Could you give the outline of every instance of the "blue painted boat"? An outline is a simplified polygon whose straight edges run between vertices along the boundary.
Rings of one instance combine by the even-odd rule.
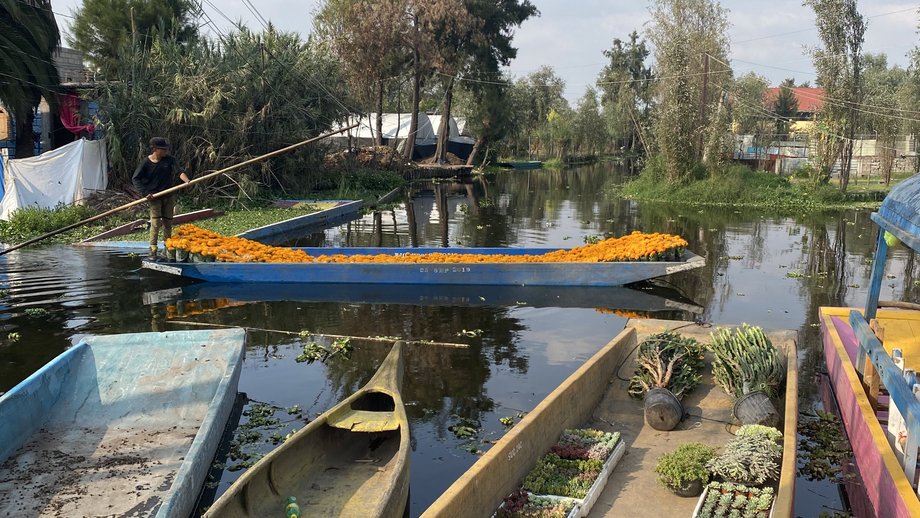
[[[496,164],[498,167],[509,168],[516,170],[526,170],[541,169],[543,165],[542,161],[534,160],[528,161],[509,161],[497,162]]]
[[[212,282],[241,283],[319,283],[483,285],[542,286],[619,286],[701,267],[706,263],[703,258],[686,251],[682,261],[603,262],[585,263],[564,262],[554,263],[263,263],[196,262],[192,263],[163,263],[143,262],[143,267],[175,275]],[[539,255],[558,250],[550,248],[378,248],[370,247],[336,248],[297,248],[314,257],[325,255],[386,254],[392,255],[433,253],[493,255]]]
[[[191,514],[215,453],[236,396],[246,333],[241,329],[126,334],[88,337],[61,354],[0,398],[0,516],[130,516],[183,517]]]

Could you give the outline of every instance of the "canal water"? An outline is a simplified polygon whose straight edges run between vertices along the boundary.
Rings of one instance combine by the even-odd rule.
[[[779,214],[743,209],[693,208],[631,202],[615,196],[624,174],[612,163],[559,171],[511,171],[463,182],[413,183],[402,203],[324,232],[296,240],[298,244],[336,246],[578,246],[592,236],[618,236],[633,230],[682,234],[691,250],[707,259],[706,267],[629,289],[564,289],[445,287],[275,286],[260,290],[249,286],[196,285],[159,273],[139,269],[141,258],[128,252],[66,246],[23,249],[0,257],[0,392],[5,391],[85,335],[230,326],[250,327],[237,407],[201,504],[206,506],[232,483],[257,456],[367,381],[390,348],[386,340],[365,340],[361,337],[396,337],[437,343],[410,346],[404,389],[412,436],[410,514],[417,516],[507,430],[500,418],[515,422],[623,328],[628,317],[666,318],[717,324],[749,324],[799,331],[801,406],[804,413],[820,407],[816,381],[823,367],[816,317],[820,305],[861,305],[865,298],[875,233],[868,211],[849,210],[815,214]],[[835,483],[798,479],[795,515],[808,517],[843,510],[847,505]],[[901,248],[894,250],[881,299],[913,301],[918,293],[914,256]],[[352,357],[310,362],[296,360],[310,341],[328,347],[339,337],[351,337]]]

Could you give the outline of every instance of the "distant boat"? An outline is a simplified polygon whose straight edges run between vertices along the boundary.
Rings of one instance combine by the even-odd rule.
[[[163,263],[143,261],[143,267],[179,276],[213,282],[239,283],[346,284],[410,284],[455,285],[552,286],[620,286],[704,266],[704,258],[687,251],[679,261],[560,262],[550,263],[523,262],[509,263],[290,263],[227,262]],[[540,255],[561,249],[557,248],[429,248],[318,247],[298,249],[314,257],[325,255],[386,254],[392,255],[438,253],[448,254],[509,255]]]
[[[525,170],[540,169],[543,165],[542,161],[533,160],[531,161],[508,161],[496,162],[497,167],[509,168],[517,170]]]
[[[193,511],[236,397],[245,340],[244,329],[125,334],[89,337],[65,351],[0,398],[0,516],[189,516]]]
[[[302,517],[336,516],[378,518],[403,517],[407,502],[409,487],[409,434],[408,421],[400,393],[403,374],[402,343],[397,341],[377,372],[364,387],[311,422],[245,472],[208,510],[205,517],[284,517],[288,497],[295,497]]]

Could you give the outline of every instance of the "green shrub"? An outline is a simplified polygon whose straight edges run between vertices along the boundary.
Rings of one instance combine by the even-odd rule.
[[[715,456],[715,449],[701,443],[692,442],[683,444],[673,452],[662,455],[659,459],[655,468],[660,483],[669,488],[679,488],[695,480],[701,480],[705,485],[709,480],[709,471],[706,466]]]
[[[95,210],[84,205],[66,205],[60,204],[52,209],[47,209],[30,206],[18,209],[12,213],[9,220],[0,222],[0,242],[12,244],[22,242],[46,233],[62,228],[93,216],[96,214]]]

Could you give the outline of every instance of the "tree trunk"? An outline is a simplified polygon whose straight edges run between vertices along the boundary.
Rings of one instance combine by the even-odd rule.
[[[438,132],[437,146],[434,159],[434,163],[441,164],[447,162],[448,143],[450,135],[450,127],[449,123],[451,115],[453,91],[455,82],[453,77],[450,77],[447,82],[441,117]]]
[[[405,143],[404,156],[408,161],[413,159],[414,150],[418,128],[418,120],[420,100],[421,81],[420,62],[419,64],[420,57],[418,49],[416,47],[413,51],[413,86],[411,106],[411,117],[409,131]]]
[[[840,178],[840,188],[841,192],[846,192],[850,177],[853,149],[853,138],[854,132],[850,129],[848,139],[845,145],[842,160]]]
[[[31,108],[26,110],[20,110],[19,116],[15,116],[16,134],[16,145],[15,158],[20,159],[34,156],[34,137],[33,132],[34,112]]]
[[[376,115],[375,128],[376,128],[374,141],[376,146],[382,146],[383,113],[384,90],[383,81],[380,81],[378,85],[376,104]]]
[[[465,165],[470,166],[475,165],[475,161],[480,150],[485,141],[484,137],[480,137],[476,139],[476,140]]]

